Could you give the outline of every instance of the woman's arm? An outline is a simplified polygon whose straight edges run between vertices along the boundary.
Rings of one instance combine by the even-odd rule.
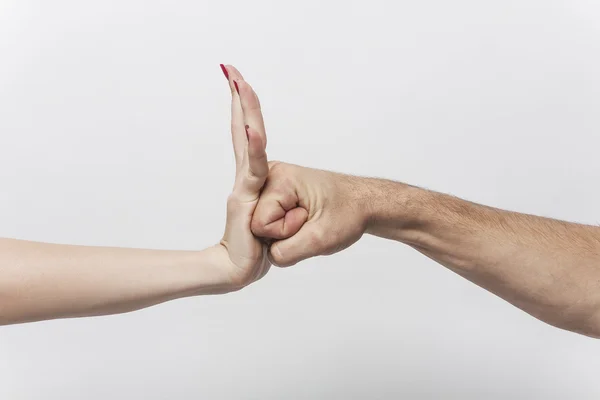
[[[221,244],[201,251],[172,251],[63,245],[7,239],[0,239],[0,325],[58,318],[100,315],[127,312],[181,297],[215,293],[224,293],[237,288],[228,276],[225,266],[227,251]]]
[[[264,276],[270,267],[263,246],[250,232],[250,221],[268,170],[265,148],[266,138],[258,100],[254,92],[234,67],[225,67],[232,94],[232,135],[237,169],[234,189],[227,202],[227,222],[224,236],[219,244],[200,251],[174,251],[78,246],[41,243],[10,239],[0,239],[0,325],[68,317],[91,316],[127,312],[181,297],[221,293],[237,290]]]

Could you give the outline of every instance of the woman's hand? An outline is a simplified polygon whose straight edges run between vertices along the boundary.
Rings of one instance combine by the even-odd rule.
[[[103,315],[128,312],[178,298],[197,295],[225,293],[242,288],[265,275],[270,266],[264,246],[253,235],[250,229],[251,219],[268,172],[265,132],[258,97],[234,67],[226,67],[226,72],[232,92],[232,134],[236,163],[236,178],[233,191],[228,200],[226,230],[220,244],[198,251],[180,251],[61,245],[0,238],[0,325],[59,318]]]
[[[220,66],[229,82],[232,98],[231,108],[232,112],[231,129],[236,166],[236,176],[233,190],[227,201],[227,218],[225,232],[219,246],[227,253],[226,274],[234,289],[239,289],[259,279],[267,273],[270,267],[265,246],[252,233],[250,227],[252,216],[258,202],[261,190],[266,180],[269,170],[266,152],[266,134],[259,99],[249,84],[245,82],[238,70],[231,66]]]

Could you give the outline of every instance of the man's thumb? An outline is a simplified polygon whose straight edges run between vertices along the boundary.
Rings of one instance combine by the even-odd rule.
[[[274,265],[281,267],[286,267],[291,266],[305,259],[323,254],[326,247],[326,238],[322,228],[315,224],[308,221],[295,235],[287,239],[277,241],[271,244],[269,251],[269,256]]]

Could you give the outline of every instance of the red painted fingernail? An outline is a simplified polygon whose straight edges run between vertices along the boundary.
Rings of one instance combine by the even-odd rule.
[[[224,75],[225,75],[226,79],[229,80],[229,76],[228,72],[226,68],[223,64],[220,64],[220,66]]]
[[[234,80],[234,85],[238,94],[239,94],[239,89],[237,81]]]
[[[248,141],[249,139],[249,135],[248,131],[249,129],[249,125],[245,125],[246,134]]]

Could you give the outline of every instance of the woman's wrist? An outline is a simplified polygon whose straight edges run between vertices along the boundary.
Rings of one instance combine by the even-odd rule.
[[[243,287],[236,283],[233,271],[235,267],[231,261],[227,248],[220,243],[200,251],[196,252],[193,271],[184,272],[185,275],[190,274],[190,281],[193,285],[190,289],[190,295],[222,294],[238,290]]]

